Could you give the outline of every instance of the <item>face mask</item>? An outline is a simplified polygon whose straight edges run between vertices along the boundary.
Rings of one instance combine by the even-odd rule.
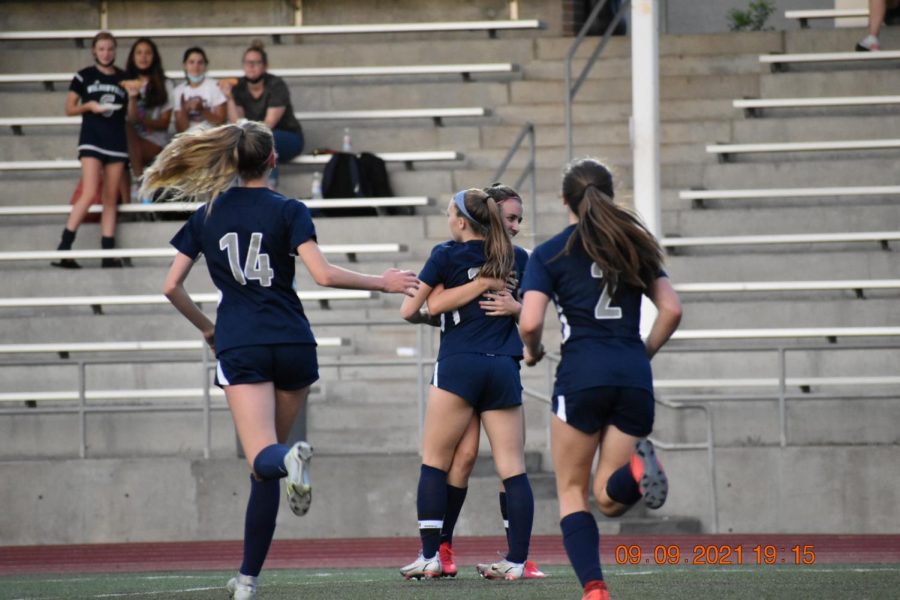
[[[256,78],[250,78],[245,76],[245,79],[248,83],[253,84],[259,83],[264,77],[264,75],[262,75]]]
[[[193,84],[199,84],[203,82],[205,78],[205,74],[195,75],[186,74],[188,81]]]

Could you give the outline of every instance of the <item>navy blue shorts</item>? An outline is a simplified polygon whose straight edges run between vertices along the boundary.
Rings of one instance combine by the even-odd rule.
[[[85,149],[81,149],[78,153],[78,158],[88,157],[97,159],[104,165],[120,162],[126,163],[129,162],[128,156],[116,156],[107,154],[93,150]]]
[[[460,396],[473,406],[477,412],[500,409],[522,405],[522,389],[519,363],[514,357],[506,355],[473,354],[455,354],[439,360],[435,365],[433,378],[431,382],[433,386]]]
[[[231,385],[272,382],[277,390],[297,390],[312,384],[319,379],[317,358],[315,344],[274,344],[270,345],[240,346],[220,352],[217,356],[218,362],[216,372],[215,384],[220,387]]]
[[[624,433],[638,437],[645,437],[652,432],[655,410],[654,394],[644,389],[631,387],[601,386],[578,391],[565,395],[559,394],[554,396],[552,403],[552,412],[566,423],[588,434],[593,434],[608,425],[613,425]]]

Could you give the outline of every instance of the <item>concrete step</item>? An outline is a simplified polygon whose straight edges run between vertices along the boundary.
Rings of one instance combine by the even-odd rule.
[[[741,118],[740,112],[732,108],[731,103],[718,98],[712,99],[695,98],[683,100],[669,100],[660,104],[660,119],[663,124],[682,121],[711,120],[727,121]],[[527,122],[538,124],[553,124],[562,125],[564,121],[564,108],[561,102],[562,94],[557,100],[542,104],[533,103],[500,105],[493,108],[494,114],[507,124],[521,124]],[[578,102],[573,105],[573,124],[586,124],[609,123],[620,124],[628,120],[632,112],[631,101],[607,102]]]
[[[774,31],[733,34],[727,33],[684,35],[660,35],[660,56],[696,55],[753,54],[783,51],[784,43],[783,33]],[[543,60],[563,60],[572,45],[572,38],[551,37],[536,40],[536,58]],[[630,57],[631,39],[626,37],[613,37],[603,53],[604,59]],[[587,58],[593,51],[599,39],[590,38],[581,46],[576,54],[576,58]]]
[[[764,162],[742,162],[738,164],[722,164],[705,166],[702,172],[692,174],[699,177],[694,185],[701,185],[707,189],[736,188],[827,186],[848,185],[887,185],[896,182],[891,173],[899,163],[897,157],[887,157],[875,159],[862,159],[858,156],[830,160],[820,157],[814,160],[803,161],[785,160],[785,156],[777,160],[769,159]]]
[[[661,55],[659,65],[660,77],[681,76],[695,76],[753,74],[769,72],[759,62],[757,54],[723,55]],[[632,66],[629,57],[616,58],[603,56],[603,59],[595,63],[587,76],[587,81],[618,79],[630,79]],[[528,62],[524,68],[525,80],[560,80],[564,78],[565,60],[533,60]],[[577,60],[572,63],[573,78],[577,78],[586,65],[587,60]]]
[[[887,95],[900,93],[900,81],[893,77],[887,76],[883,71],[873,70],[833,71],[795,72],[761,75],[760,80],[759,95],[754,97],[770,98],[793,97],[850,96],[863,94],[870,95]]]
[[[751,251],[744,249],[739,253],[719,254],[683,254],[667,257],[666,269],[671,275],[673,281],[695,282],[718,281],[789,280],[846,279],[863,277],[870,278],[900,278],[900,266],[893,252],[864,248],[860,244],[840,252],[827,251],[821,247],[816,250],[801,248],[793,249],[789,255],[772,251]]]
[[[757,119],[736,122],[733,126],[733,136],[730,141],[737,143],[768,143],[810,141],[854,140],[895,138],[900,135],[900,126],[897,119],[887,118],[883,115],[866,116],[861,115],[838,117],[811,117],[799,118]],[[708,140],[722,141],[718,138],[708,138]]]
[[[660,102],[671,100],[684,100],[697,97],[707,99],[718,99],[729,100],[742,97],[757,97],[761,93],[760,86],[761,75],[738,74],[734,75],[684,76],[660,76]],[[510,102],[517,104],[547,103],[564,99],[564,84],[560,81],[525,81],[510,81]],[[583,86],[575,99],[575,103],[604,101],[619,102],[629,101],[631,97],[631,80],[623,79],[604,80],[604,85]]]
[[[853,298],[842,298],[824,297],[813,299],[801,299],[797,298],[777,299],[745,295],[728,300],[720,299],[702,301],[683,298],[684,314],[680,327],[684,329],[779,328],[836,326],[847,327],[859,326],[866,327],[892,326],[900,320],[900,308],[897,301],[899,293],[887,298],[860,300]]]
[[[816,210],[814,206],[800,206],[788,208],[765,206],[729,209],[668,211],[664,214],[665,234],[685,237],[734,235],[843,232],[892,230],[900,227],[900,212],[895,205],[887,204],[868,205],[846,204],[829,206],[827,210]]]

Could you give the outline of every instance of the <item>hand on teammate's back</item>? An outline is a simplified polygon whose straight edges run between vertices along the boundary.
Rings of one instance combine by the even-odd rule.
[[[411,271],[394,268],[390,268],[383,273],[382,277],[384,284],[382,291],[389,293],[402,293],[412,297],[418,289],[419,285],[419,281],[415,273]]]
[[[517,316],[521,305],[515,300],[510,292],[506,290],[496,292],[490,292],[483,295],[486,299],[479,302],[480,308],[485,311],[485,314],[489,316]]]

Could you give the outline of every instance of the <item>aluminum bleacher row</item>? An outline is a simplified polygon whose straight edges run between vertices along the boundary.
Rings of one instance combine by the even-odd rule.
[[[822,9],[800,10],[789,10],[785,11],[784,15],[786,19],[798,19],[801,28],[809,28],[809,20],[848,18],[866,18],[869,14],[868,8],[853,8],[851,9]]]
[[[452,118],[463,118],[484,117],[490,115],[490,110],[483,107],[462,107],[458,108],[387,109],[383,110],[358,110],[336,111],[295,112],[295,117],[301,121],[333,121],[382,120],[431,119],[437,127],[443,125],[443,119]],[[15,135],[24,135],[23,127],[41,127],[78,126],[81,122],[81,117],[24,117],[0,118],[0,127],[10,127]]]
[[[397,23],[367,24],[270,26],[244,27],[213,27],[118,29],[109,30],[116,38],[136,38],[140,37],[163,38],[177,38],[274,36],[276,40],[281,36],[347,35],[421,33],[483,31],[494,37],[498,31],[522,31],[543,29],[545,25],[542,21],[533,19],[480,21]],[[0,32],[0,41],[27,41],[72,40],[82,46],[84,41],[93,37],[99,30],[44,30]]]

